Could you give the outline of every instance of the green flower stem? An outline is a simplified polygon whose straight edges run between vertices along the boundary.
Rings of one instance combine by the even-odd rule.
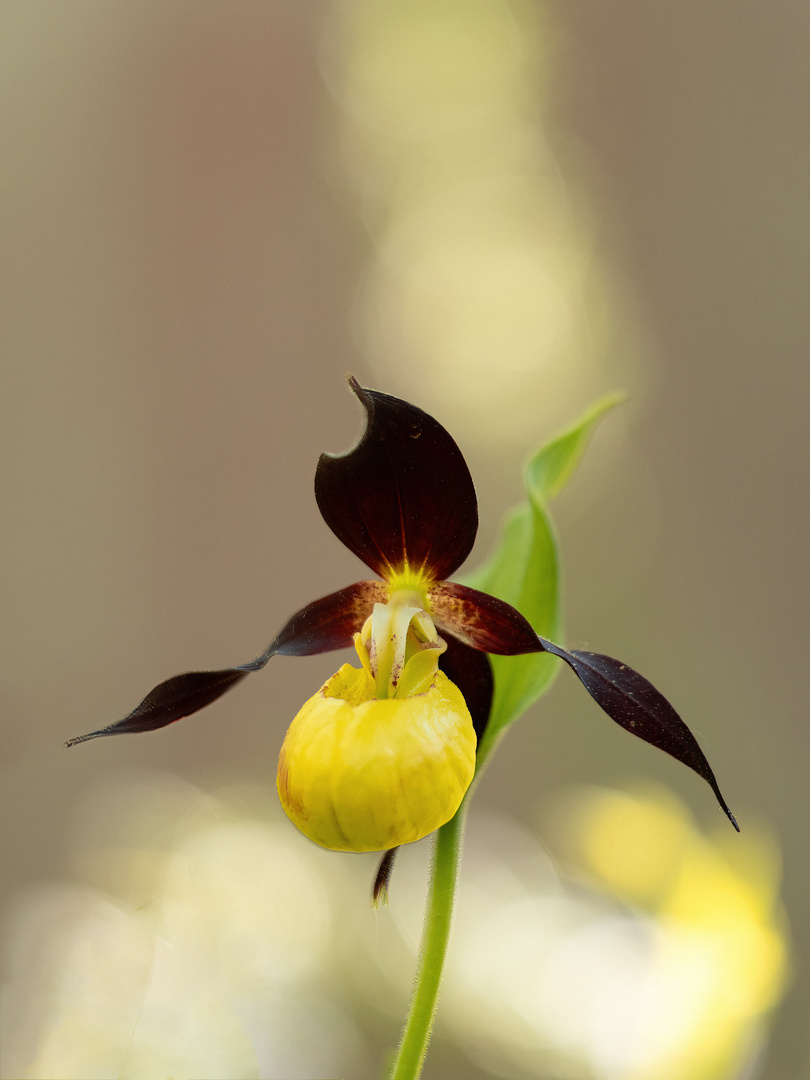
[[[413,995],[401,1042],[389,1074],[389,1080],[418,1080],[427,1051],[437,1006],[449,938],[461,852],[467,802],[466,798],[452,820],[439,829],[434,843],[425,921]]]
[[[388,1074],[388,1080],[418,1080],[424,1063],[436,1012],[448,945],[461,857],[464,829],[468,804],[488,761],[501,739],[504,731],[499,731],[494,737],[482,739],[477,757],[475,776],[455,816],[436,833],[432,855],[426,913],[419,959],[410,1008],[399,1047]]]

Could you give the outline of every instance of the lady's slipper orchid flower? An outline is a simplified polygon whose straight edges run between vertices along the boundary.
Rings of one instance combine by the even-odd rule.
[[[336,536],[382,580],[364,580],[313,602],[292,616],[263,654],[239,667],[178,675],[160,684],[123,720],[69,741],[68,746],[100,736],[157,729],[200,710],[277,654],[305,656],[354,645],[361,667],[343,666],[304,706],[290,726],[279,758],[278,789],[286,814],[306,835],[326,848],[351,851],[388,851],[430,833],[454,816],[474,775],[476,740],[485,730],[494,684],[487,654],[514,655],[547,651],[567,662],[599,705],[621,726],[687,764],[710,784],[722,808],[737,827],[697,741],[666,699],[637,672],[605,655],[564,649],[537,635],[517,609],[486,593],[448,581],[469,555],[478,530],[477,501],[470,473],[456,443],[435,420],[410,403],[360,386],[352,377],[349,384],[367,412],[366,431],[355,449],[341,455],[322,454],[315,475],[315,495],[323,518]]]

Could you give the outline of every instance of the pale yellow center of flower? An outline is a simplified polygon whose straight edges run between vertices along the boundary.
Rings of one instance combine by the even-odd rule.
[[[438,670],[439,658],[447,644],[439,637],[432,619],[422,605],[422,595],[415,590],[401,589],[390,592],[388,604],[375,604],[371,615],[354,639],[356,650],[363,666],[374,681],[376,699],[400,698],[426,692]]]

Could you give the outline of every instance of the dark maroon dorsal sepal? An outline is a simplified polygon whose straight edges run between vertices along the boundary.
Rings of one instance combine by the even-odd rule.
[[[321,454],[315,478],[315,495],[323,519],[341,542],[384,579],[407,564],[413,571],[422,571],[432,580],[445,580],[464,562],[473,547],[478,525],[477,502],[473,482],[461,452],[447,431],[426,413],[405,401],[362,387],[352,377],[350,386],[367,411],[367,427],[357,446],[342,455]]]

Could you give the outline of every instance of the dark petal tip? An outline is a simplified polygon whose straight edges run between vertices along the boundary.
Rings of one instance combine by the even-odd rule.
[[[312,603],[291,617],[271,644],[262,654],[246,664],[218,671],[196,672],[176,676],[160,684],[125,718],[99,730],[67,740],[68,747],[102,736],[155,730],[198,711],[214,701],[248,674],[262,669],[275,654],[299,656],[317,654],[351,645],[354,634],[361,629],[375,602],[383,602],[386,598],[386,586],[380,582],[368,581],[358,583]]]
[[[385,852],[378,867],[372,886],[372,906],[376,907],[381,903],[387,905],[389,898],[389,888],[395,860],[399,847],[395,847]]]
[[[231,668],[222,670],[185,673],[168,679],[153,689],[133,711],[121,720],[96,731],[66,741],[68,747],[99,737],[127,733],[139,733],[158,729],[196,712],[215,701],[248,674],[244,670]]]
[[[697,773],[711,786],[720,806],[739,833],[739,826],[721,793],[712,769],[693,734],[672,706],[650,682],[627,665],[602,654],[574,650],[568,651],[540,638],[545,649],[564,660],[573,670],[590,694],[607,714],[624,729],[668,753]]]
[[[471,551],[477,531],[477,501],[470,473],[457,445],[441,425],[422,410],[402,400],[361,386],[350,376],[350,386],[367,411],[367,427],[357,447],[341,455],[322,454],[315,475],[315,497],[324,520],[340,540],[368,566],[385,579],[405,564],[437,581],[448,577],[461,565]]]

